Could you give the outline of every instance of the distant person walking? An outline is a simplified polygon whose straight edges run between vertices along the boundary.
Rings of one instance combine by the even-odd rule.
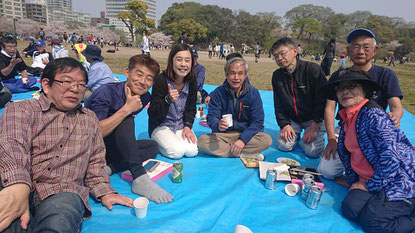
[[[40,28],[40,31],[38,33],[39,40],[40,40],[44,41],[45,39],[45,31],[44,33],[43,28]]]
[[[147,36],[147,31],[145,30],[143,31],[142,46],[142,54],[145,54],[150,55],[149,42],[149,40]]]
[[[389,62],[388,66],[392,65],[391,64],[395,67],[396,67],[395,60],[396,59],[394,55],[394,53],[395,52],[391,51],[389,53]]]
[[[325,47],[323,54],[324,58],[321,64],[321,66],[326,76],[330,75],[330,71],[331,67],[335,54],[336,47],[335,44],[335,38],[331,38],[329,42]]]

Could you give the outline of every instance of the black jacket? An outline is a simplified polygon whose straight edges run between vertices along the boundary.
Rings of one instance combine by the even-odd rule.
[[[321,88],[327,81],[324,73],[319,65],[314,63],[297,59],[297,64],[292,74],[288,72],[285,68],[278,69],[273,73],[272,80],[275,113],[278,125],[282,128],[285,126],[290,124],[290,119],[298,123],[313,120],[316,122],[321,122],[324,116],[325,100],[319,93]]]
[[[153,130],[159,126],[165,119],[168,113],[170,104],[169,101],[166,101],[166,96],[168,96],[168,87],[166,79],[167,76],[163,73],[156,77],[154,84],[152,88],[152,93],[151,97],[150,106],[148,110],[149,120],[149,136],[151,137]],[[191,130],[194,120],[196,113],[197,87],[197,79],[189,82],[189,92],[188,97],[186,101],[185,111],[183,116],[184,126],[188,126]]]

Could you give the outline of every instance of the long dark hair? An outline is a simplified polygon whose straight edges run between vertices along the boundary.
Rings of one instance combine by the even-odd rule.
[[[189,52],[191,56],[191,70],[188,75],[187,74],[184,78],[184,82],[191,81],[196,79],[195,70],[193,65],[194,57],[193,53],[191,49],[188,45],[184,44],[175,44],[171,49],[170,54],[169,52],[168,62],[166,70],[164,70],[164,74],[172,81],[174,82],[176,79],[176,75],[173,69],[173,59],[176,54],[181,51],[189,51]]]

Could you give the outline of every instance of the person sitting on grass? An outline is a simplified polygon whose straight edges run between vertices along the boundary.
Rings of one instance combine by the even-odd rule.
[[[103,135],[106,148],[106,157],[107,165],[105,169],[108,175],[127,170],[131,172],[133,178],[132,191],[137,194],[144,196],[157,203],[166,203],[172,201],[173,196],[160,187],[150,179],[143,167],[142,163],[147,160],[155,157],[159,151],[157,142],[150,140],[136,140],[135,133],[135,118],[149,102],[151,97],[148,91],[152,86],[155,78],[160,71],[159,64],[148,55],[136,55],[130,58],[128,66],[124,72],[128,80],[124,82],[104,84],[91,95],[85,102],[85,106],[95,112]]]
[[[330,82],[323,87],[321,91],[326,98],[336,99],[343,108],[339,112],[342,121],[338,142],[338,154],[345,168],[346,180],[338,179],[339,182],[349,187],[349,191],[342,204],[342,214],[349,220],[358,222],[365,231],[370,232],[415,232],[415,218],[414,214],[415,196],[415,150],[402,130],[396,127],[392,118],[371,98],[376,90],[379,90],[380,86],[377,82],[373,81],[369,75],[356,66],[340,73],[339,78]]]
[[[105,164],[105,148],[97,118],[93,112],[83,107],[80,103],[83,97],[88,79],[86,71],[79,62],[72,58],[62,58],[51,62],[46,66],[41,78],[42,92],[39,99],[30,99],[8,104],[0,118],[0,191],[0,232],[80,232],[83,220],[91,216],[91,209],[88,203],[91,194],[100,202],[110,210],[118,203],[133,208],[133,200],[117,193],[110,185],[110,180],[103,168]]]
[[[88,68],[88,75],[89,79],[88,84],[89,89],[86,91],[84,99],[86,99],[103,84],[114,83],[115,79],[113,74],[109,66],[103,62],[104,58],[101,54],[101,49],[94,45],[87,45],[86,49],[81,52],[85,57],[87,62],[90,64]]]
[[[153,86],[150,106],[148,110],[149,120],[149,134],[153,140],[157,141],[162,155],[172,159],[179,159],[184,156],[189,157],[195,157],[198,153],[197,140],[195,134],[192,129],[196,113],[197,85],[193,63],[194,59],[193,54],[189,46],[183,43],[174,45],[169,54],[167,68],[163,73],[156,78]]]
[[[10,36],[5,36],[0,41],[1,50],[0,57],[0,77],[2,81],[4,86],[8,88],[11,93],[19,93],[23,92],[39,90],[39,87],[34,86],[37,82],[36,78],[31,76],[29,77],[27,71],[26,73],[27,66],[21,57],[17,49],[17,43],[16,39]],[[21,79],[14,78],[21,72]]]
[[[258,90],[246,82],[246,78],[248,70],[248,64],[243,58],[235,57],[228,60],[225,66],[226,83],[216,89],[211,94],[211,99],[207,118],[207,122],[213,133],[202,135],[199,139],[198,146],[201,151],[210,155],[221,157],[240,157],[242,153],[250,156],[254,156],[261,160],[264,159],[259,157],[259,152],[266,150],[272,143],[271,137],[267,134],[263,133],[264,125],[264,113],[262,101]],[[232,114],[232,125],[222,116],[227,114]]]
[[[44,41],[40,40],[36,45],[38,50],[33,53],[33,63],[29,68],[28,66],[27,72],[35,76],[40,76],[41,73],[45,67],[49,62],[54,60],[52,53],[46,51],[46,44]]]
[[[32,57],[34,52],[37,51],[37,47],[35,43],[35,38],[27,36],[23,39],[28,42],[28,46],[22,51],[22,54],[26,57]]]

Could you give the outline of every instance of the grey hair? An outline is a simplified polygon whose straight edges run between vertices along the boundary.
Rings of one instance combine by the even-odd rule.
[[[377,44],[376,39],[372,37],[373,41],[373,46],[376,46]],[[349,48],[353,40],[348,44],[348,46]]]
[[[230,59],[226,62],[224,69],[225,73],[225,75],[227,75],[229,70],[229,66],[234,63],[239,61],[242,62],[245,67],[245,74],[247,74],[249,69],[248,62],[247,64],[246,60],[240,57],[234,57]]]

